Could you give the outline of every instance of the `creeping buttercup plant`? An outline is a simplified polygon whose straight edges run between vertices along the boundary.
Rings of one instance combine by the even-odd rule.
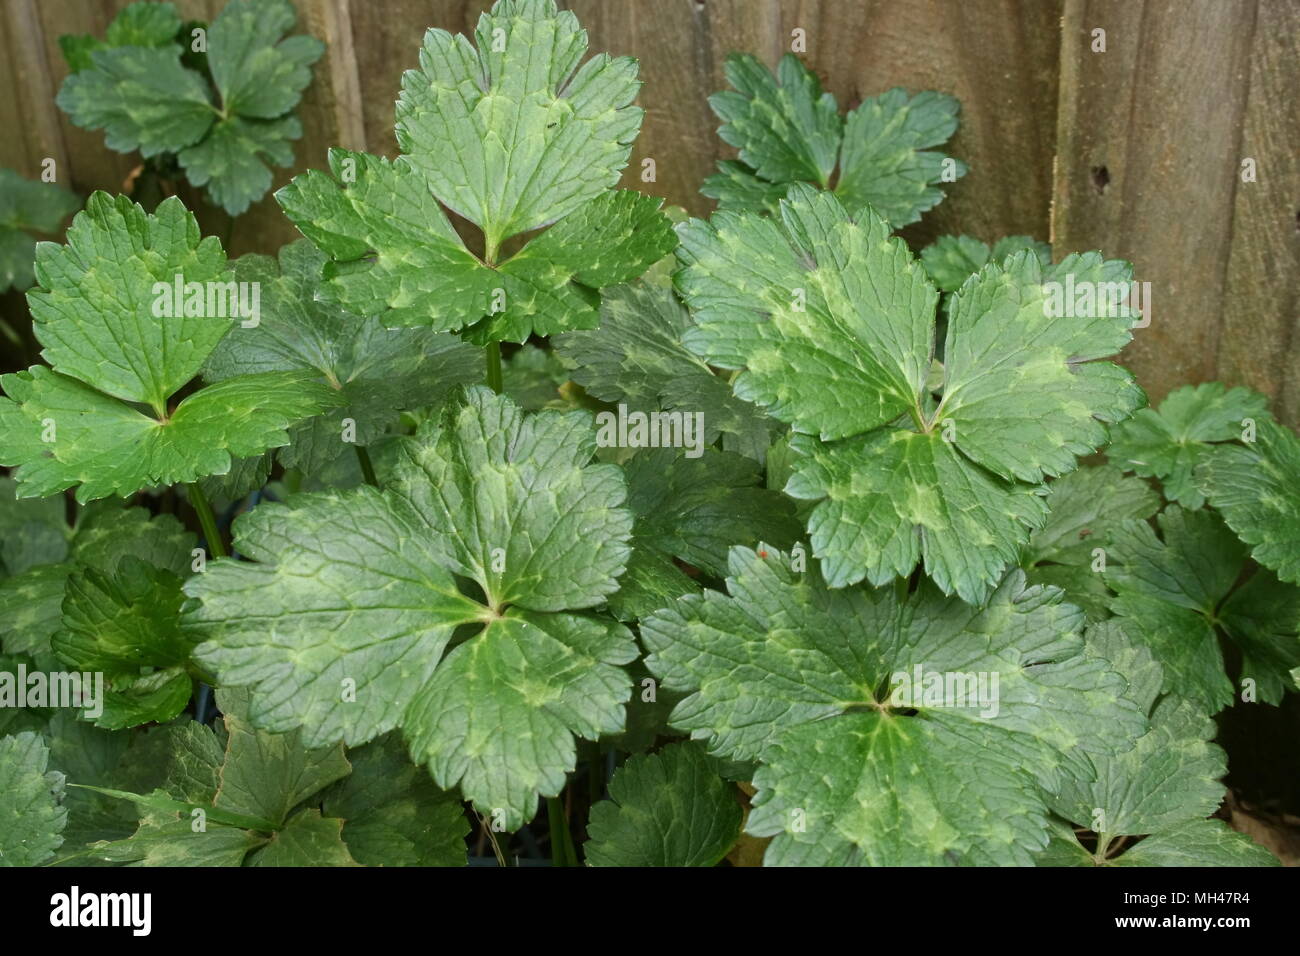
[[[525,854],[596,866],[808,865],[1265,865],[1274,857],[1212,817],[1226,792],[1213,716],[1225,707],[1278,704],[1300,675],[1300,442],[1252,392],[1210,384],[1174,392],[1155,408],[1116,358],[1140,317],[1121,303],[1054,309],[1056,289],[1128,284],[1131,267],[1095,252],[1064,253],[1028,238],[944,237],[917,255],[895,231],[938,203],[965,165],[936,151],[956,129],[957,102],[939,93],[884,92],[845,115],[796,57],[771,72],[753,57],[733,57],[713,106],[737,155],[704,188],[721,206],[709,219],[689,219],[617,184],[641,125],[636,62],[587,53],[587,34],[550,0],[499,0],[469,38],[430,29],[397,103],[397,158],[341,150],[276,193],[304,240],[232,263],[175,198],[152,211],[96,192],[61,244],[38,245],[29,302],[46,363],[0,380],[0,463],[11,468],[0,511],[0,864],[447,865]],[[238,96],[210,44],[207,63],[228,107],[216,130],[197,91],[192,131],[162,102],[139,110],[147,60],[184,72],[169,5],[134,4],[103,40],[64,44],[85,68],[66,95],[83,118],[102,117],[116,144],[212,152],[239,125],[284,122],[312,55],[260,30]],[[256,288],[257,314],[212,306]],[[238,0],[231,16],[269,15],[274,3]]]

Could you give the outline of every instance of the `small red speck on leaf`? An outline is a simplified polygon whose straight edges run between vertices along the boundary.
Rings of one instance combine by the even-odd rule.
[[[765,559],[767,556],[767,552],[764,550],[760,550],[759,553],[759,557]]]

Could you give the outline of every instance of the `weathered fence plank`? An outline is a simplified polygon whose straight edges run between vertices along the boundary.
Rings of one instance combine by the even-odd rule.
[[[4,35],[0,48],[5,54],[0,69],[0,76],[11,95],[0,97],[0,127],[10,132],[0,141],[4,164],[28,178],[39,178],[45,159],[55,160],[55,180],[66,187],[69,183],[68,150],[60,114],[52,103],[57,87],[41,36],[37,0],[9,0],[0,19]]]
[[[1178,384],[1210,380],[1218,375],[1226,297],[1231,286],[1265,281],[1263,275],[1248,277],[1258,253],[1234,255],[1234,209],[1245,213],[1243,191],[1260,187],[1242,183],[1243,133],[1254,55],[1259,39],[1255,2],[1068,0],[1063,21],[1057,176],[1053,214],[1053,242],[1060,251],[1097,249],[1135,262],[1138,279],[1151,282],[1152,325],[1138,332],[1123,356],[1155,401]],[[1095,30],[1105,30],[1105,50],[1094,52]],[[1228,367],[1241,368],[1241,349],[1234,345]],[[1274,393],[1277,384],[1256,375],[1254,383]],[[1230,283],[1230,264],[1236,261],[1242,275]],[[1269,340],[1258,344],[1271,350],[1280,344]],[[1285,188],[1295,188],[1294,175]]]
[[[1237,184],[1231,223],[1231,245],[1219,343],[1217,374],[1227,381],[1249,385],[1274,397],[1278,413],[1291,424],[1300,424],[1300,198],[1300,99],[1297,95],[1297,64],[1300,59],[1300,7],[1290,0],[1261,0],[1250,56],[1249,90],[1239,152],[1256,163],[1257,182]]]

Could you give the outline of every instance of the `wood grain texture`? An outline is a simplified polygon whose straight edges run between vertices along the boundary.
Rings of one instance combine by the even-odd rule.
[[[4,35],[0,47],[5,53],[0,69],[0,75],[11,95],[0,98],[0,128],[11,131],[0,144],[5,165],[32,179],[40,177],[45,159],[55,160],[55,181],[66,187],[71,187],[67,145],[58,110],[50,109],[57,87],[44,44],[40,43],[41,31],[37,0],[6,0],[2,19]]]
[[[1151,326],[1138,331],[1122,357],[1155,402],[1177,385],[1216,377],[1239,183],[1242,137],[1256,28],[1256,3],[1239,0],[1141,0],[1067,0],[1062,32],[1058,154],[1052,237],[1057,253],[1093,249],[1134,262],[1137,279],[1151,283]],[[1092,52],[1094,29],[1105,30],[1106,52]]]
[[[1262,0],[1256,20],[1250,59],[1249,89],[1239,153],[1256,161],[1257,182],[1237,182],[1231,222],[1231,244],[1218,345],[1217,374],[1227,382],[1249,385],[1271,396],[1278,414],[1293,425],[1300,424],[1300,148],[1300,101],[1297,97],[1297,64],[1300,53],[1300,6],[1288,0]]]

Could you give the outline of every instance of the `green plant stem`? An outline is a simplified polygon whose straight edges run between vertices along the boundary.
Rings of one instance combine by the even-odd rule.
[[[496,341],[490,341],[485,348],[486,362],[486,383],[495,393],[500,394],[503,390],[503,383],[501,359],[500,343]]]
[[[562,803],[559,797],[548,797],[547,804],[549,829],[553,866],[577,866],[577,858]]]
[[[492,831],[486,822],[486,818],[481,818],[483,822],[484,831],[491,846],[499,867],[507,867],[509,864],[502,848],[496,836]]]
[[[1106,859],[1106,853],[1113,838],[1111,834],[1107,833],[1099,833],[1097,837],[1097,842],[1096,849],[1094,853],[1094,860],[1099,864],[1103,864]]]
[[[219,558],[229,556],[217,527],[215,515],[209,501],[197,482],[186,484],[190,502],[197,514],[202,528],[207,546],[212,555]]]
[[[370,485],[377,488],[379,486],[372,462],[366,448],[360,445],[354,444],[353,447],[357,458],[365,481]]]

